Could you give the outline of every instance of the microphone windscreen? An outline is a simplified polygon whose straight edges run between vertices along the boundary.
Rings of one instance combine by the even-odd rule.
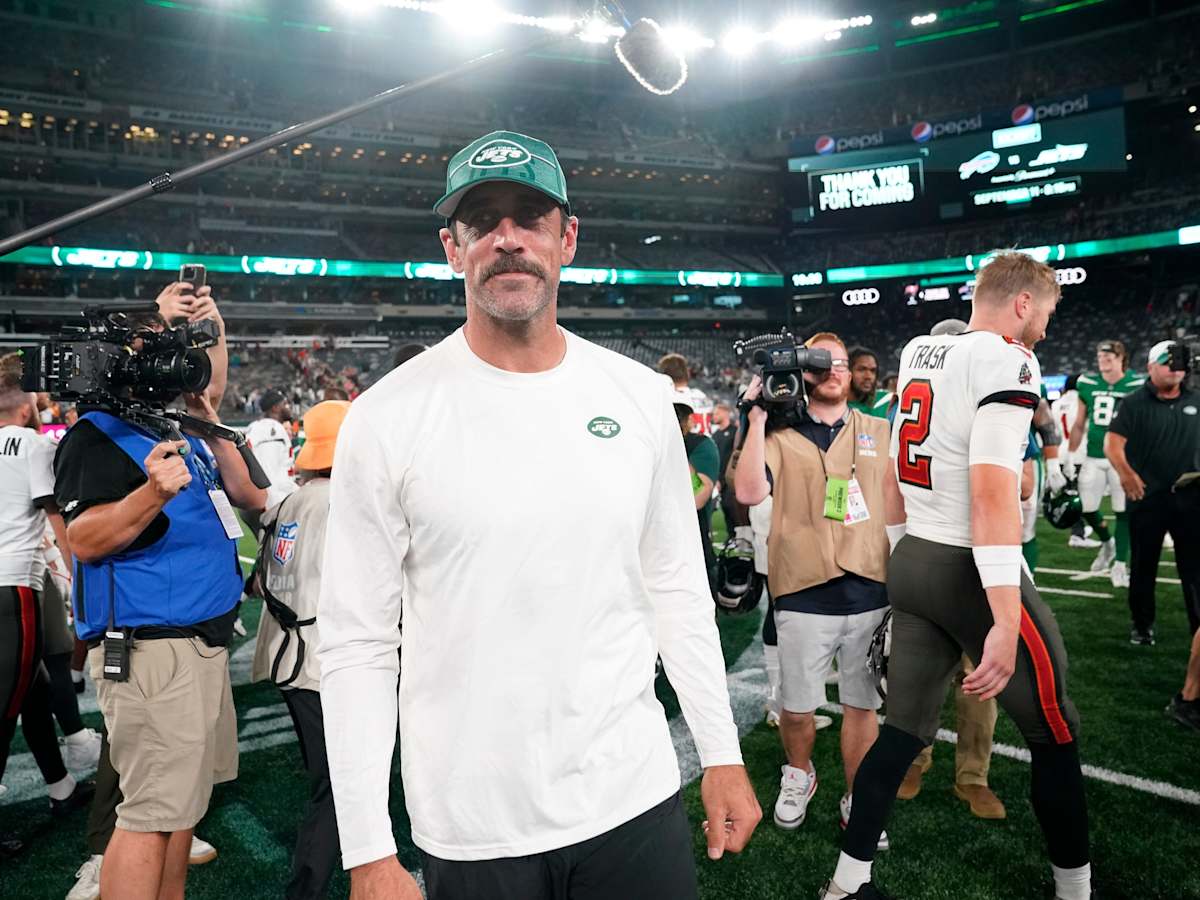
[[[616,43],[615,50],[618,58],[634,78],[646,89],[655,94],[666,95],[678,90],[687,79],[687,65],[681,53],[669,46],[659,25],[652,20],[643,18],[636,21]]]

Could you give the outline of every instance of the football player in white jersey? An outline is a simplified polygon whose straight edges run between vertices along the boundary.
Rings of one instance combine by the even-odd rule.
[[[888,592],[893,611],[887,721],[856,775],[854,805],[834,875],[821,894],[825,900],[886,898],[871,882],[871,862],[899,786],[911,762],[934,738],[948,683],[965,652],[977,668],[963,680],[964,692],[984,700],[996,697],[1021,730],[1031,753],[1033,807],[1048,843],[1057,900],[1089,900],[1091,879],[1086,802],[1076,740],[1079,718],[1065,691],[1066,655],[1057,625],[1022,566],[1019,479],[1033,412],[1039,400],[1040,368],[1030,348],[1042,338],[1060,294],[1052,269],[1019,252],[997,253],[979,274],[969,328],[964,334],[916,338],[903,350],[898,388],[900,400],[891,449],[903,500],[886,510],[889,535],[895,543],[888,570]]]

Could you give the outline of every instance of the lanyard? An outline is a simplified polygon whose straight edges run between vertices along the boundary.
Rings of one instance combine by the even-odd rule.
[[[851,472],[848,480],[852,482],[856,478],[857,456],[857,449],[858,445],[857,436],[852,436],[852,459]],[[833,437],[829,446],[831,450],[838,436],[851,426],[849,413],[843,421],[842,428]],[[818,454],[824,478],[828,481],[828,473],[826,468],[825,459],[826,452],[817,446]],[[809,416],[810,421],[823,427],[833,428],[836,423],[829,425],[813,418],[806,410],[804,414]]]

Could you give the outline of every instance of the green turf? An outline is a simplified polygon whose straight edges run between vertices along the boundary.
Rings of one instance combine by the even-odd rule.
[[[1125,594],[1100,580],[1072,581],[1066,576],[1038,575],[1043,586],[1115,594],[1112,599],[1044,595],[1058,617],[1071,657],[1070,690],[1083,718],[1081,748],[1085,763],[1200,791],[1200,735],[1184,731],[1162,715],[1162,707],[1181,683],[1189,645],[1179,586],[1159,585],[1158,645],[1154,649],[1129,646]],[[1018,900],[1051,896],[1049,869],[1028,802],[1029,765],[1004,758],[994,758],[991,782],[1010,810],[1006,822],[984,822],[972,818],[952,793],[953,747],[938,743],[933,767],[917,800],[897,804],[889,829],[894,850],[881,855],[876,872],[885,889],[906,900]],[[760,725],[742,740],[748,769],[767,817],[745,854],[709,863],[698,828],[695,845],[703,900],[813,898],[835,863],[838,850],[837,799],[843,789],[835,728],[820,732],[814,757],[822,780],[804,827],[786,834],[769,823],[782,757],[776,732]],[[219,848],[217,862],[191,870],[188,898],[280,897],[306,791],[297,744],[290,743],[242,755],[238,782],[218,788],[199,832]],[[1103,900],[1200,898],[1200,877],[1194,864],[1200,841],[1200,807],[1088,779],[1096,878]],[[83,814],[61,822],[50,820],[44,799],[0,806],[0,830],[16,831],[31,847],[17,860],[0,863],[0,898],[61,898],[71,886],[73,872],[85,857]],[[1086,570],[1094,551],[1068,550],[1064,537],[1042,524],[1041,567]],[[757,636],[757,617],[718,617],[726,663],[732,663]],[[403,862],[416,866],[417,856],[409,841],[396,758],[391,808]],[[239,711],[281,703],[274,687],[259,683],[234,690]],[[1021,743],[1011,723],[1001,714],[996,740],[1016,746]],[[685,791],[693,822],[702,820],[698,783]],[[658,693],[670,715],[678,715],[674,694],[663,678]],[[252,636],[260,613],[259,603],[247,603],[242,616]],[[339,874],[330,896],[346,896],[346,880]],[[943,724],[953,730],[953,706],[948,703]],[[1173,568],[1163,567],[1160,574],[1176,578]],[[26,749],[18,735],[13,753]],[[90,726],[100,725],[95,714],[86,717]]]

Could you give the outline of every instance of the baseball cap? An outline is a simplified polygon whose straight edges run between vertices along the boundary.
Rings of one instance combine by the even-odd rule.
[[[1148,362],[1152,364],[1154,363],[1165,364],[1168,362],[1169,352],[1172,345],[1177,342],[1169,340],[1165,340],[1157,343],[1149,350],[1148,357]]]
[[[487,182],[506,181],[524,185],[544,193],[569,210],[564,173],[552,148],[543,141],[513,131],[494,131],[473,141],[451,157],[447,169],[445,195],[434,205],[434,213],[448,219],[452,217],[461,199],[470,189]]]
[[[295,460],[295,468],[310,471],[319,471],[332,468],[337,435],[351,405],[349,401],[332,400],[320,402],[307,411],[303,418],[305,434],[305,442]]]

